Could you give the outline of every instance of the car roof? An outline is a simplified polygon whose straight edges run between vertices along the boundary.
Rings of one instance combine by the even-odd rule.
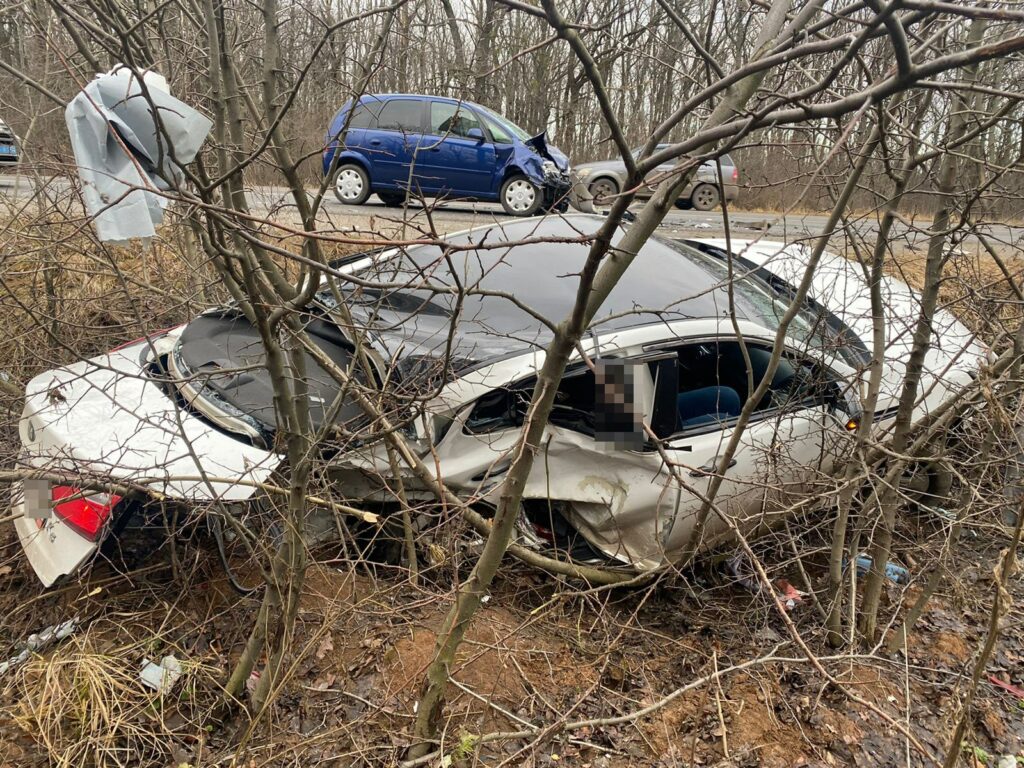
[[[565,319],[573,306],[581,270],[587,258],[591,238],[604,222],[603,217],[582,214],[514,220],[447,236],[448,250],[435,245],[415,246],[378,259],[358,272],[361,280],[378,285],[404,284],[403,289],[353,290],[353,314],[361,314],[396,356],[442,356],[451,342],[455,368],[471,368],[493,360],[544,348],[552,337],[550,328],[530,312],[557,323]],[[590,328],[592,335],[643,325],[723,316],[728,313],[729,301],[721,269],[714,260],[677,243],[651,237],[602,305]],[[759,321],[759,312],[737,292],[735,305],[738,318]],[[470,295],[458,296],[455,284],[470,288]],[[613,245],[621,240],[624,230],[620,227],[613,236]]]

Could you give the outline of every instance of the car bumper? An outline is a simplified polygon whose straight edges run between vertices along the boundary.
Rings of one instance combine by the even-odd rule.
[[[61,577],[74,573],[96,553],[98,545],[80,536],[56,516],[48,505],[43,505],[38,496],[49,496],[49,484],[44,481],[27,481],[39,485],[38,493],[26,495],[24,483],[17,483],[11,487],[14,524],[20,542],[32,569],[45,587],[49,587]]]

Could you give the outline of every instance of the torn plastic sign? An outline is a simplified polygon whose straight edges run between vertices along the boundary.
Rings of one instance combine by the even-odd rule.
[[[82,186],[85,205],[101,240],[122,244],[134,238],[151,238],[162,219],[166,198],[158,192],[172,188],[167,180],[182,181],[184,177],[179,165],[191,162],[211,129],[212,122],[196,110],[170,95],[163,77],[150,71],[142,75],[119,65],[107,73],[98,75],[66,106],[65,117]]]

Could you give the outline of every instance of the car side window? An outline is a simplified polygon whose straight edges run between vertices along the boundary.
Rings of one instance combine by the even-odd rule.
[[[495,121],[487,118],[486,122],[495,143],[500,144],[513,144],[514,142],[513,138],[505,128]]]
[[[468,137],[469,130],[475,128],[482,130],[479,118],[469,109],[464,105],[441,102],[431,102],[430,109],[430,128],[432,134],[445,136]]]
[[[747,359],[739,341],[717,340],[686,345],[677,349],[679,364],[679,393],[677,399],[680,430],[727,423],[737,418],[750,393],[750,381],[756,388],[768,370],[772,355],[771,347],[752,342],[746,344]],[[755,407],[754,416],[804,407],[820,401],[828,380],[818,365],[785,355],[779,362],[768,390]]]
[[[365,105],[361,104],[354,111],[349,122],[349,129],[367,129],[376,127],[376,119],[375,110],[372,110]]]
[[[380,111],[377,121],[377,129],[384,130],[400,131],[406,133],[420,133],[422,129],[422,102],[408,99],[394,99],[387,102]]]

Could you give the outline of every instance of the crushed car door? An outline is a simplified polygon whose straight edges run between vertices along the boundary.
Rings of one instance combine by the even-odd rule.
[[[706,548],[732,535],[732,527],[718,512],[730,517],[732,524],[746,532],[770,523],[773,517],[788,510],[819,474],[827,412],[815,380],[811,378],[816,369],[784,356],[767,392],[756,407],[727,466],[722,467],[722,458],[735,430],[737,418],[747,398],[751,381],[739,341],[713,340],[679,347],[678,431],[666,441],[666,456],[678,469],[674,492],[665,494],[659,514],[661,545],[670,553],[689,546],[700,511],[712,487],[712,479],[721,470],[723,476],[707,516],[699,548]],[[767,369],[771,354],[770,345],[748,341],[746,345],[755,388]]]

